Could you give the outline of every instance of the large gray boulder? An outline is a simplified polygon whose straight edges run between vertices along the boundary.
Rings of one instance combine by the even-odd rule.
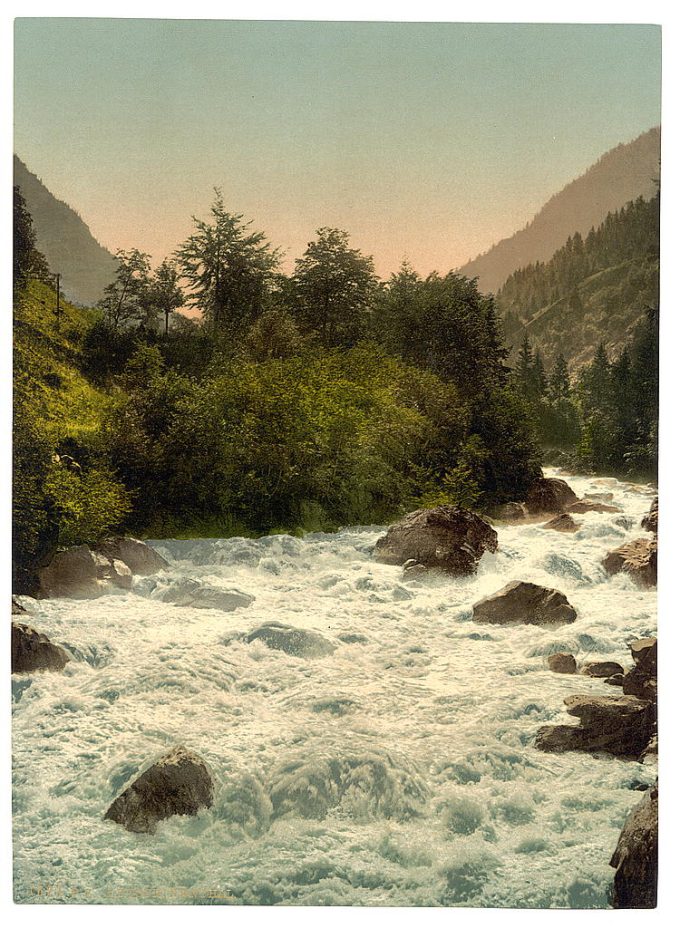
[[[580,726],[561,725],[541,727],[537,733],[535,745],[540,750],[557,753],[573,750],[589,752],[604,752],[621,757],[638,758],[646,748],[653,734],[655,714],[651,703],[629,695],[597,696],[587,695],[573,695],[565,699],[566,711],[580,720]]]
[[[414,511],[389,528],[386,535],[379,539],[374,550],[374,557],[382,563],[400,565],[412,559],[429,569],[438,569],[454,575],[474,574],[478,562],[485,551],[495,552],[498,544],[497,534],[488,522],[473,512],[450,505],[443,505],[433,508]]]
[[[307,658],[317,658],[329,655],[335,650],[335,645],[322,635],[316,632],[287,625],[275,621],[271,621],[253,630],[243,638],[247,643],[262,641],[268,648],[282,651],[292,656]]]
[[[168,567],[168,563],[162,556],[146,543],[131,537],[112,537],[100,542],[95,546],[95,550],[101,553],[110,560],[122,561],[134,575],[148,575],[153,574]]]
[[[30,626],[13,621],[11,633],[11,673],[18,673],[32,672],[42,670],[61,671],[70,659],[66,651],[61,647],[55,644],[46,636]]]
[[[612,887],[611,902],[614,909],[655,908],[657,900],[658,858],[658,786],[648,790],[641,802],[630,813],[624,825],[610,863],[616,870]]]
[[[578,497],[564,480],[557,478],[547,478],[541,477],[534,481],[527,492],[526,507],[531,514],[552,513],[561,513],[571,504],[577,501]]]
[[[250,606],[254,601],[254,597],[249,594],[234,588],[229,589],[213,586],[191,578],[180,578],[157,594],[162,601],[185,607],[204,609],[212,609],[229,612]]]
[[[196,815],[201,808],[211,807],[213,803],[214,783],[210,772],[202,757],[178,745],[146,769],[111,805],[103,817],[123,825],[128,831],[144,833],[155,833],[158,822],[174,815]]]
[[[658,533],[658,496],[652,502],[649,513],[642,519],[641,525],[643,529],[654,533]]]
[[[640,538],[624,544],[615,549],[606,556],[603,561],[603,566],[608,573],[613,575],[622,572],[628,573],[636,583],[643,587],[652,587],[657,585],[657,552],[658,546],[656,538]]]
[[[577,613],[567,600],[566,596],[559,591],[524,581],[513,581],[494,594],[479,601],[473,605],[473,621],[502,625],[509,624],[554,625],[575,622]]]
[[[168,566],[166,561],[145,543],[132,538],[106,539],[92,548],[85,545],[76,546],[57,552],[49,564],[39,571],[40,594],[44,597],[67,597],[79,599],[96,598],[116,588],[128,590],[132,587],[133,574],[146,574],[155,572]]]

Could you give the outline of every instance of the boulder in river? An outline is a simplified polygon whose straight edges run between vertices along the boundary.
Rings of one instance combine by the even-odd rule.
[[[585,664],[582,669],[582,673],[585,675],[598,678],[604,678],[611,677],[616,674],[623,674],[624,668],[618,662],[610,661],[599,661]]]
[[[271,649],[278,650],[293,656],[307,658],[316,658],[330,655],[335,649],[335,645],[325,637],[316,632],[283,624],[278,622],[272,621],[257,628],[245,636],[245,641],[249,643],[259,640]]]
[[[655,702],[657,697],[657,638],[646,638],[634,641],[631,645],[631,652],[634,662],[634,667],[625,674],[622,684],[624,693]]]
[[[643,799],[630,813],[624,825],[610,863],[616,870],[612,889],[611,902],[614,909],[655,908],[657,900],[658,859],[658,787],[654,786],[647,791]]]
[[[61,671],[70,659],[66,651],[61,647],[55,644],[46,636],[30,626],[13,621],[11,633],[11,673],[17,673],[32,672],[42,670]]]
[[[597,696],[587,695],[573,695],[565,699],[566,711],[580,720],[580,726],[562,725],[541,727],[537,733],[535,745],[540,750],[557,753],[573,750],[591,752],[604,752],[621,757],[638,758],[646,748],[653,733],[655,714],[651,703],[630,695]]]
[[[642,519],[641,526],[645,530],[656,533],[658,532],[658,497],[656,497],[652,503],[648,514]]]
[[[657,539],[640,538],[624,544],[615,549],[606,556],[602,563],[606,571],[610,574],[622,572],[628,573],[638,584],[644,587],[656,586],[657,580]]]
[[[126,565],[134,575],[148,575],[153,574],[168,567],[168,562],[150,546],[144,542],[132,537],[112,537],[106,539],[95,546],[95,550],[99,552],[112,561],[116,560],[121,561]]]
[[[566,624],[575,621],[577,613],[569,603],[565,595],[559,591],[523,581],[513,581],[494,594],[475,603],[473,607],[473,621],[495,624],[522,624],[543,625]]]
[[[574,654],[563,652],[558,652],[548,656],[547,660],[548,668],[555,673],[571,674],[575,674],[577,669],[577,664]]]
[[[534,481],[527,492],[526,505],[529,512],[533,514],[548,513],[561,513],[572,503],[577,501],[577,496],[568,484],[563,479],[541,477]]]
[[[128,831],[144,833],[155,833],[158,822],[174,815],[196,815],[200,809],[212,806],[214,786],[212,777],[202,757],[178,745],[163,756],[137,777],[131,785],[111,804],[104,817],[123,825]]]
[[[180,578],[164,588],[160,588],[157,598],[174,605],[202,609],[214,609],[226,612],[230,612],[236,609],[250,606],[254,601],[254,596],[234,588],[224,588],[213,586],[191,578]]]
[[[574,513],[581,514],[589,512],[604,513],[620,513],[621,509],[615,506],[592,500],[582,499],[569,504],[566,508],[568,513]]]
[[[571,515],[563,513],[543,524],[542,528],[571,533],[578,531],[578,525]]]
[[[377,560],[387,564],[402,565],[411,559],[429,569],[437,569],[456,575],[471,574],[475,572],[477,563],[485,551],[495,552],[497,548],[497,534],[488,522],[473,512],[450,505],[444,505],[433,508],[414,511],[389,527],[387,534],[378,540],[373,553]]]
[[[121,562],[113,563],[109,558],[85,545],[80,545],[56,553],[50,564],[39,571],[40,591],[43,596],[61,596],[82,599],[86,599],[100,596],[112,587],[131,588],[131,571]]]
[[[12,615],[23,615],[28,614],[27,610],[17,601],[15,597],[12,597],[12,609],[11,611]]]

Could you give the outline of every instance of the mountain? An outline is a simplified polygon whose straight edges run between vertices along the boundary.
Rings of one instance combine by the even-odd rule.
[[[14,159],[14,184],[20,187],[32,218],[38,248],[45,256],[52,272],[61,274],[62,285],[65,295],[75,303],[92,306],[102,298],[104,288],[113,280],[116,265],[114,256],[96,241],[85,222],[70,206],[56,198],[15,154]]]
[[[496,304],[503,323],[508,342],[516,350],[526,336],[550,366],[560,352],[573,367],[579,367],[591,360],[601,341],[611,354],[617,354],[629,341],[637,325],[652,307],[658,307],[659,288],[659,191],[650,199],[639,198],[607,216],[597,229],[592,229],[585,238],[575,232],[547,263],[536,262],[514,272],[496,294]]]
[[[605,154],[581,176],[553,196],[526,227],[509,238],[501,240],[487,252],[458,269],[462,275],[479,278],[479,287],[484,292],[495,292],[515,270],[535,262],[548,260],[569,236],[577,232],[585,236],[592,227],[597,227],[607,215],[640,196],[649,199],[654,195],[659,174],[660,142],[660,129],[656,126],[629,143],[619,145]]]

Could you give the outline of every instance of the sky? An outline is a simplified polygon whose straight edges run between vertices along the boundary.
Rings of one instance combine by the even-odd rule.
[[[525,225],[550,197],[618,143],[628,141],[660,122],[660,27],[636,25],[556,25],[270,22],[19,18],[15,22],[15,151],[54,194],[75,208],[107,249],[140,247],[158,263],[192,232],[192,214],[206,219],[215,186],[222,187],[227,210],[241,214],[285,252],[284,269],[289,270],[322,225],[346,229],[354,246],[374,256],[377,272],[385,278],[407,258],[420,273],[453,269]]]

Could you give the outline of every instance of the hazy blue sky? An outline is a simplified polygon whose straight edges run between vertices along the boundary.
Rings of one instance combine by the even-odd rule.
[[[78,210],[101,242],[109,248],[138,246],[160,260],[190,232],[192,214],[205,215],[215,185],[223,187],[227,208],[244,214],[295,259],[322,224],[346,228],[357,246],[374,255],[379,273],[388,274],[407,256],[420,271],[454,268],[526,223],[551,195],[620,141],[628,141],[660,121],[660,29],[655,26],[400,24],[61,19],[16,20],[15,151],[54,193]]]

